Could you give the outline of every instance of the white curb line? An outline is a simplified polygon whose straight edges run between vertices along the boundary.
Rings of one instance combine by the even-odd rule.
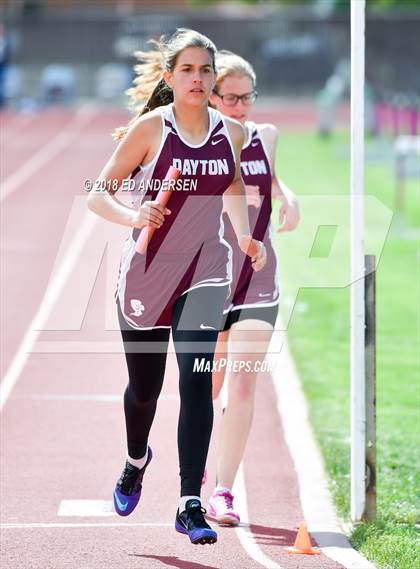
[[[298,479],[301,504],[306,521],[310,532],[325,555],[341,564],[347,569],[376,569],[374,565],[353,549],[337,519],[331,496],[328,489],[323,460],[309,423],[308,416],[308,408],[299,378],[290,353],[288,347],[285,334],[279,331],[282,327],[278,320],[269,352],[268,358],[276,360],[272,377],[273,383],[277,398],[277,407],[282,420],[285,438],[294,463]],[[282,345],[281,353],[274,348]]]

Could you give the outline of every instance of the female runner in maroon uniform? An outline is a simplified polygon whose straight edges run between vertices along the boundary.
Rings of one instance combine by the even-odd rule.
[[[228,402],[223,414],[219,455],[217,465],[217,485],[209,501],[208,516],[222,524],[237,525],[240,518],[234,509],[231,490],[247,442],[252,420],[257,373],[255,363],[265,356],[272,334],[278,310],[279,296],[278,270],[276,256],[272,242],[270,221],[272,197],[281,199],[280,220],[281,226],[279,231],[290,231],[296,227],[299,217],[296,197],[275,176],[275,153],[278,135],[276,127],[269,124],[256,124],[248,120],[256,94],[256,76],[250,64],[234,53],[221,51],[216,56],[217,80],[216,87],[210,99],[211,103],[222,113],[241,122],[247,131],[241,155],[241,172],[246,187],[250,224],[253,237],[264,242],[267,252],[267,264],[259,273],[253,273],[251,264],[236,243],[234,230],[228,218],[225,219],[225,237],[233,249],[233,279],[230,295],[225,306],[226,321],[223,331],[219,335],[216,351],[218,362],[223,356],[233,365],[236,359],[250,361],[249,370],[228,373]],[[225,370],[222,368],[213,373],[213,397],[217,398],[223,383]],[[241,354],[241,347],[258,341],[258,353],[248,354],[244,346]],[[235,347],[235,353],[229,352],[228,345]]]
[[[98,187],[89,196],[88,205],[93,211],[111,221],[133,227],[132,233],[126,241],[121,261],[117,291],[117,304],[130,381],[124,395],[128,450],[128,459],[114,491],[114,507],[120,515],[130,515],[139,501],[144,473],[152,457],[148,439],[164,377],[168,341],[171,328],[180,372],[179,384],[181,403],[178,430],[181,494],[175,525],[177,531],[188,535],[192,543],[215,543],[217,535],[204,520],[200,499],[200,490],[213,421],[211,371],[194,371],[195,358],[212,359],[231,278],[230,262],[231,248],[223,239],[222,207],[228,212],[241,247],[246,250],[249,234],[245,195],[239,171],[239,156],[243,141],[243,130],[240,124],[222,117],[218,111],[208,108],[208,100],[215,83],[215,47],[208,38],[191,30],[179,29],[166,43],[158,44],[159,50],[144,54],[144,64],[137,68],[140,83],[151,95],[139,116],[116,134],[122,141],[98,177]],[[181,169],[182,175],[167,208],[153,202],[155,186],[160,184],[171,164]],[[129,176],[137,185],[132,208],[125,206],[109,189],[117,179],[117,187]],[[145,255],[135,253],[135,243],[140,230],[147,225],[156,229]],[[252,261],[254,270],[260,270],[265,264],[265,248],[260,241]],[[242,195],[240,207],[231,203]],[[148,349],[152,345],[165,347],[159,351]],[[108,189],[101,192],[101,183]]]

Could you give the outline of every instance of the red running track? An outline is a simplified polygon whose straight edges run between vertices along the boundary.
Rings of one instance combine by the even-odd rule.
[[[284,438],[271,382],[267,376],[260,377],[253,429],[244,461],[244,474],[252,542],[263,556],[257,562],[242,544],[235,528],[219,528],[219,542],[213,546],[192,546],[186,537],[175,533],[173,525],[178,498],[178,466],[176,444],[176,427],[179,405],[177,391],[177,369],[174,355],[169,356],[164,388],[151,434],[154,458],[147,472],[141,506],[128,518],[119,518],[109,508],[113,488],[124,461],[125,439],[123,411],[120,399],[126,382],[126,370],[123,353],[95,353],[94,342],[114,342],[121,348],[119,332],[104,330],[105,268],[101,265],[81,329],[76,331],[43,331],[31,344],[29,353],[22,353],[22,340],[43,299],[74,196],[84,196],[83,181],[96,176],[114,148],[114,143],[108,134],[126,118],[120,111],[90,109],[85,122],[62,150],[44,163],[6,197],[2,204],[2,293],[1,297],[2,375],[7,375],[18,354],[21,370],[2,411],[1,478],[2,566],[11,569],[155,569],[169,567],[184,569],[251,569],[270,566],[270,560],[285,569],[337,569],[341,566],[324,556],[291,556],[283,548],[293,544],[297,525],[302,519],[296,475]],[[67,126],[74,128],[74,112],[51,108],[23,121],[21,116],[9,116],[3,124],[2,159],[9,165],[2,173],[5,179],[28,165],[35,154]],[[99,501],[100,510],[83,516],[80,510],[64,515],[58,515],[64,500]],[[212,489],[220,412],[217,406],[213,440],[208,461],[210,481],[203,490],[203,505]],[[68,353],[68,340],[82,342],[85,352]],[[39,348],[43,341],[56,342],[53,352],[43,353]],[[72,278],[81,267],[76,262]]]

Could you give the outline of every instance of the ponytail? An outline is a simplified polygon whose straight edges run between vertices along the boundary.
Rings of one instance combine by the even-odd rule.
[[[133,123],[141,116],[160,106],[166,105],[173,102],[173,93],[162,77],[163,67],[163,37],[159,43],[154,40],[149,41],[155,45],[155,49],[147,52],[141,51],[137,51],[134,55],[141,62],[135,65],[134,69],[136,76],[133,82],[134,86],[125,91],[129,98],[128,107],[136,113],[126,126],[117,128],[112,135],[115,140],[121,140],[125,135]]]

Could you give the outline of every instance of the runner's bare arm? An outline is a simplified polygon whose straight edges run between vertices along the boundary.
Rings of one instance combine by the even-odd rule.
[[[88,208],[100,216],[112,222],[127,226],[141,228],[148,224],[156,228],[160,227],[164,220],[164,216],[169,210],[158,204],[151,202],[145,202],[138,211],[127,206],[118,200],[114,195],[120,187],[123,180],[128,178],[136,167],[141,164],[146,163],[152,158],[157,150],[160,139],[161,121],[159,114],[153,112],[148,115],[140,118],[132,125],[99,175],[93,188],[90,192],[87,202]],[[115,183],[117,190],[112,190]]]
[[[266,252],[264,244],[252,238],[249,225],[248,210],[244,184],[241,176],[240,163],[240,157],[244,141],[244,128],[236,121],[225,117],[226,122],[235,148],[235,160],[236,166],[235,177],[232,183],[223,195],[224,210],[228,214],[237,238],[239,246],[243,252],[251,256],[253,269],[257,271],[261,270],[266,264]]]
[[[244,235],[250,235],[250,231],[249,224],[247,207],[244,184],[241,176],[240,163],[240,156],[244,140],[244,129],[238,122],[225,117],[226,122],[235,148],[235,161],[236,167],[234,180],[225,192],[223,196],[223,208],[229,217],[238,240]]]
[[[279,216],[279,222],[280,226],[278,231],[282,232],[294,230],[299,222],[299,207],[297,197],[275,173],[275,164],[276,152],[279,136],[277,128],[273,125],[269,124],[263,124],[258,127],[260,135],[267,150],[272,174],[272,198],[281,200]]]

